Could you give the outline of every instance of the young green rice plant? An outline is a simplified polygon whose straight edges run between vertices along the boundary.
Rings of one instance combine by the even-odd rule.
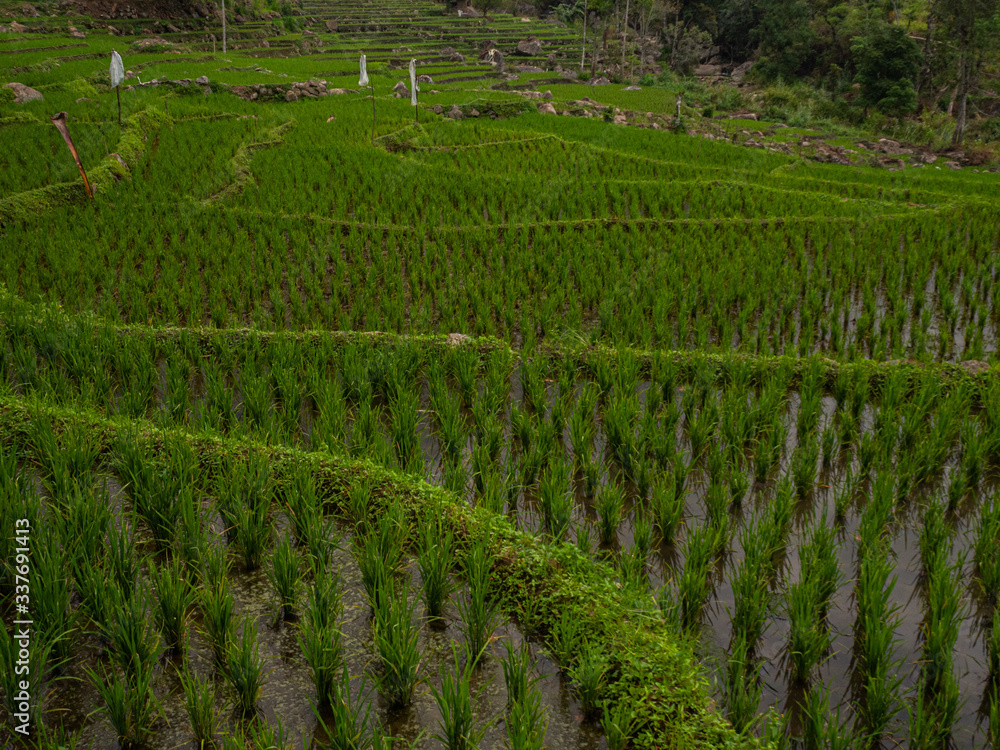
[[[119,744],[123,748],[141,747],[152,733],[154,720],[162,710],[153,693],[151,685],[154,665],[146,662],[139,670],[130,677],[124,677],[114,670],[110,670],[106,676],[99,676],[92,669],[84,668],[103,704],[100,710],[105,719],[114,731]]]
[[[373,610],[377,609],[381,598],[394,577],[402,567],[404,546],[407,533],[403,518],[401,506],[394,504],[387,507],[375,524],[369,523],[364,525],[355,536],[353,540],[353,552],[360,569],[363,585]]]
[[[334,518],[323,515],[321,510],[317,509],[307,513],[304,521],[303,538],[304,545],[308,555],[309,565],[318,575],[322,575],[329,567],[333,552],[340,547],[339,535]]]
[[[653,484],[650,502],[650,509],[661,538],[665,543],[672,544],[676,538],[677,530],[683,516],[685,508],[684,498],[683,494],[678,495],[676,491],[676,485],[670,476]]]
[[[328,708],[334,697],[343,661],[342,636],[338,621],[342,610],[342,596],[337,577],[317,574],[308,592],[308,604],[300,623],[298,641],[316,690],[316,703],[321,708]]]
[[[492,556],[485,541],[478,541],[469,548],[464,563],[464,571],[469,590],[467,596],[459,598],[457,605],[461,618],[460,630],[465,638],[465,643],[472,660],[476,663],[493,637],[494,632],[501,622],[500,600],[491,597],[489,590],[492,578]]]
[[[417,429],[419,417],[419,402],[418,395],[415,391],[401,386],[396,392],[391,408],[391,429],[393,446],[398,464],[402,467],[412,464],[414,459],[420,457],[420,448]]]
[[[817,603],[819,597],[818,586],[815,581],[806,579],[790,586],[786,595],[786,608],[789,624],[789,636],[788,653],[792,667],[793,678],[802,683],[807,683],[813,670],[819,663],[829,646],[829,633],[820,615]]]
[[[685,565],[678,582],[682,627],[688,631],[699,623],[704,606],[712,590],[709,576],[714,556],[713,548],[714,544],[712,536],[707,526],[701,526],[690,530],[685,541],[684,549]]]
[[[726,715],[736,731],[742,733],[753,728],[759,719],[757,712],[763,689],[759,677],[760,663],[752,657],[753,646],[744,639],[739,637],[734,639],[727,660],[725,693]]]
[[[20,641],[16,641],[5,627],[0,629],[0,686],[8,716],[12,718],[19,714],[26,714],[30,733],[38,730],[45,725],[41,717],[43,704],[43,700],[30,700],[26,702],[17,699],[27,685],[29,696],[41,696],[52,663],[50,659],[53,643],[49,638],[38,638],[32,641],[27,658],[23,658]],[[57,681],[53,679],[49,684],[53,684]],[[27,666],[27,673],[22,671]]]
[[[450,362],[452,374],[457,382],[464,406],[471,409],[476,393],[476,380],[480,365],[480,359],[478,351],[473,347],[460,347],[453,350]],[[525,367],[522,363],[522,372]]]
[[[421,592],[428,619],[432,622],[440,622],[444,606],[455,589],[451,573],[454,562],[454,542],[452,530],[443,524],[439,518],[432,522],[423,524],[421,528],[420,543],[417,560],[422,585]]]
[[[932,498],[924,513],[923,524],[920,530],[919,541],[921,568],[926,576],[929,572],[932,565],[942,552],[947,556],[952,547],[951,536],[951,529],[946,519],[945,505],[936,498]],[[980,530],[984,520],[989,515],[985,508],[980,518]],[[990,558],[995,556],[991,548]],[[977,564],[980,556],[976,554]],[[1000,525],[995,531],[1000,532]],[[992,563],[987,562],[988,567]]]
[[[557,539],[563,539],[568,530],[572,512],[573,502],[571,491],[572,465],[563,459],[551,462],[542,475],[539,484],[538,495],[544,521],[547,529]]]
[[[149,573],[156,592],[156,606],[154,610],[154,616],[164,641],[169,649],[175,654],[182,653],[185,644],[188,627],[188,611],[194,601],[194,592],[187,578],[187,570],[180,558],[175,556],[170,562],[159,565],[151,562]]]
[[[953,653],[966,608],[963,597],[962,572],[965,562],[963,554],[953,567],[948,561],[945,549],[933,558],[928,574],[927,607],[922,629],[924,638],[922,660],[925,682],[934,695],[939,695],[947,686],[948,681],[952,676]]]
[[[431,691],[440,713],[439,728],[433,736],[447,750],[476,750],[485,735],[485,727],[476,725],[473,712],[473,696],[470,685],[472,673],[478,654],[466,648],[464,667],[460,666],[463,659],[457,647],[453,644],[453,656],[454,666],[450,669],[443,665],[440,686],[431,684]]]
[[[616,482],[610,481],[600,488],[597,494],[596,505],[599,521],[598,525],[600,540],[603,545],[610,545],[616,540],[618,528],[622,515],[625,498],[624,488]]]
[[[818,616],[823,619],[827,616],[832,598],[839,587],[842,577],[837,558],[837,547],[836,528],[827,525],[825,511],[819,523],[809,531],[806,539],[799,549],[801,579],[808,582],[815,587],[815,604]]]
[[[594,498],[599,487],[602,470],[601,464],[596,460],[590,460],[583,466],[584,480],[584,495],[589,499]]]
[[[531,676],[532,666],[531,653],[526,643],[522,643],[520,648],[515,647],[511,641],[504,641],[505,656],[501,660],[507,694],[507,705],[508,709],[526,699],[530,691],[540,678]]]
[[[734,599],[733,609],[729,613],[734,642],[743,641],[751,651],[755,649],[766,628],[770,599],[768,588],[760,582],[768,575],[769,562],[762,538],[752,527],[744,530],[741,541],[744,552],[744,558],[731,573],[731,583]]]
[[[203,523],[201,502],[196,496],[193,488],[188,487],[182,490],[178,499],[180,512],[179,527],[179,532],[177,536],[177,552],[191,574],[197,574],[203,568],[205,557],[211,544],[207,526]]]
[[[602,701],[602,716],[601,725],[606,737],[609,750],[625,750],[630,744],[639,725],[640,716],[634,712],[630,704],[626,701],[613,702],[609,701]]]
[[[599,698],[606,684],[609,667],[608,659],[597,644],[590,642],[585,642],[581,648],[578,657],[570,668],[568,674],[574,686],[585,717],[593,717],[599,714]]]
[[[594,438],[596,434],[596,427],[593,416],[593,404],[582,399],[577,408],[572,411],[569,422],[569,433],[574,459],[574,467],[581,470],[591,459]],[[591,407],[587,412],[587,405]]]
[[[332,720],[328,723],[315,704],[312,709],[329,747],[333,750],[378,750],[379,746],[376,739],[379,735],[378,726],[370,729],[372,704],[363,677],[359,699],[351,700],[350,674],[345,665],[335,686],[329,707]]]
[[[815,435],[810,433],[800,439],[799,444],[792,456],[791,465],[791,471],[796,491],[799,497],[806,497],[811,491],[815,483],[817,470],[817,462],[819,454],[819,445]]]
[[[235,610],[235,603],[225,578],[218,582],[204,587],[200,592],[200,605],[203,617],[205,633],[211,645],[217,662],[224,665],[226,661],[230,642],[235,639],[236,631],[234,614]]]
[[[997,558],[997,546],[1000,541],[1000,503],[995,496],[982,506],[977,523],[976,536],[973,547],[973,556],[977,581],[984,597],[988,603],[993,604],[1000,598],[1000,562]]]
[[[216,747],[216,737],[219,727],[219,716],[216,712],[217,692],[216,684],[212,679],[204,680],[191,673],[189,660],[184,660],[183,670],[177,672],[184,696],[184,706],[195,742],[200,750]]]
[[[243,622],[240,636],[232,638],[227,642],[225,665],[225,676],[233,694],[235,707],[245,715],[256,714],[259,697],[266,679],[265,662],[259,651],[257,640],[257,628],[248,616]]]
[[[370,487],[367,481],[361,480],[351,485],[348,495],[348,511],[349,519],[356,525],[361,525],[367,521],[373,504]]]
[[[382,669],[378,682],[379,689],[388,707],[395,710],[411,704],[416,689],[421,679],[422,665],[418,643],[419,631],[413,620],[416,601],[412,604],[408,603],[409,585],[394,584],[390,595],[382,598],[375,613],[373,631],[374,641],[379,654]]]
[[[505,739],[505,744],[508,750],[542,750],[545,746],[545,737],[548,724],[548,716],[542,704],[540,691],[532,689],[523,698],[510,704],[508,710],[505,721],[507,735]]]
[[[267,570],[268,578],[277,596],[281,619],[288,621],[296,619],[302,573],[300,559],[292,546],[290,538],[286,535],[277,544],[271,556],[271,564]]]
[[[54,527],[43,525],[35,528],[31,546],[31,605],[34,624],[41,636],[52,644],[52,659],[59,664],[71,657],[74,637],[80,613],[71,606],[72,595],[70,570],[65,551],[60,545]]]
[[[105,537],[111,518],[111,510],[105,499],[107,495],[106,482],[101,488],[85,487],[74,483],[68,493],[61,498],[61,506],[53,516],[58,535],[72,560],[86,560],[98,563],[103,559],[106,547]]]

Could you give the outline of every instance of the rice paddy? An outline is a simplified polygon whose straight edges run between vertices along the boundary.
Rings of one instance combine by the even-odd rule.
[[[1,741],[35,747],[407,748],[994,747],[1000,728],[1000,501],[1000,389],[996,384],[998,302],[996,174],[835,167],[659,128],[676,106],[670,88],[584,87],[552,69],[580,58],[572,29],[511,16],[460,20],[432,4],[317,2],[304,6],[314,33],[302,35],[300,16],[233,26],[223,58],[212,24],[190,24],[141,49],[139,21],[120,24],[124,38],[89,33],[82,45],[41,19],[15,40],[0,39],[0,72],[44,92],[44,101],[1,104],[0,286],[0,591],[5,625],[17,619],[16,594],[29,571],[32,636],[25,689],[13,679],[20,654],[12,625],[0,637]],[[639,114],[628,127],[601,119],[536,113],[528,89],[549,90],[558,110],[576,111],[582,95]],[[360,53],[366,53],[373,88],[291,101],[251,87],[323,79],[323,87],[356,89]],[[113,46],[140,80],[189,80],[123,91],[119,126],[106,67]],[[90,202],[49,115],[63,108],[97,196]],[[433,82],[421,83],[420,112],[390,93],[412,56]],[[544,42],[541,57],[509,57],[503,69],[477,59],[482,46],[508,51],[530,33]],[[496,113],[451,120],[433,107]]]

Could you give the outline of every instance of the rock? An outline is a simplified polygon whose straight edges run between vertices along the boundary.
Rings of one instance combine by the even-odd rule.
[[[520,17],[520,22],[525,23],[530,23],[530,19],[526,17],[522,17],[521,19]]]
[[[917,157],[919,162],[926,164],[932,164],[936,162],[938,158],[936,154],[924,154]]]
[[[453,105],[446,115],[453,120],[459,120],[463,118],[463,114],[457,105]]]
[[[747,61],[738,66],[731,72],[730,77],[732,80],[738,83],[742,81],[745,76],[753,66],[753,61]]]
[[[424,83],[433,84],[434,82],[432,78],[428,75],[424,74],[420,75],[416,79],[418,83]]]
[[[944,162],[945,166],[952,170],[960,170],[962,165],[957,162],[949,160]]]
[[[107,30],[109,35],[116,36],[120,35],[120,32],[113,26],[107,26],[106,28]]]
[[[116,160],[126,171],[130,171],[129,167],[125,160],[117,153],[111,153],[110,157]]]
[[[477,109],[473,108],[469,111],[469,116],[472,117],[479,117],[480,113]]]
[[[636,85],[631,85],[629,86],[624,88],[623,91],[641,91],[643,87]]]
[[[538,106],[538,112],[542,114],[550,114],[555,115],[557,113],[553,105],[549,102],[541,102]]]
[[[612,82],[608,78],[604,77],[600,77],[590,80],[588,83],[593,86],[604,85],[608,85]]]
[[[694,75],[702,77],[711,77],[720,76],[722,73],[722,67],[719,65],[698,65],[694,71]]]
[[[439,54],[443,56],[447,56],[455,54],[456,52],[455,48],[447,46],[439,50]]]
[[[454,347],[462,345],[471,338],[468,334],[452,333],[447,336],[446,343],[450,346]]]
[[[69,36],[73,38],[80,39],[85,39],[86,37],[85,33],[84,33],[74,26],[69,26]]]
[[[465,63],[466,61],[465,56],[457,52],[453,52],[449,57],[449,62],[460,63]]]
[[[175,26],[171,24],[167,24],[165,28],[168,32],[173,33],[180,33],[180,29],[179,29]]]
[[[28,27],[21,24],[14,20],[9,26],[10,32],[15,33],[23,33],[28,31]]]
[[[14,103],[21,104],[36,100],[43,100],[44,98],[41,92],[17,82],[9,82],[3,86],[14,91]]]
[[[982,373],[990,371],[990,366],[986,362],[975,360],[968,360],[960,363],[958,366],[970,375],[978,375]]]
[[[627,124],[628,120],[624,115],[619,115],[613,116],[613,123],[615,124],[622,125]]]
[[[298,101],[299,97],[295,90],[290,89],[285,93],[285,98],[286,102],[293,102]]]
[[[492,48],[485,53],[481,58],[485,62],[493,65],[502,66],[504,62],[504,56],[499,50]]]
[[[439,104],[435,104],[437,105],[434,105],[432,109],[433,109],[434,113],[439,115],[443,114],[443,107]]]
[[[339,22],[334,20],[328,20],[325,22],[325,26],[328,31],[332,33],[337,33],[339,26]]]
[[[519,42],[517,46],[516,55],[525,56],[540,56],[542,51],[542,46],[541,42],[533,38]]]
[[[410,93],[408,88],[403,81],[399,81],[393,88],[392,90],[396,98],[408,97]]]
[[[532,99],[542,99],[542,93],[535,91],[521,91],[519,93],[527,98]]]
[[[552,92],[549,89],[542,94],[543,99],[551,101],[553,98]]]
[[[209,85],[210,81],[207,76],[203,75],[195,79],[195,83],[201,85]]]

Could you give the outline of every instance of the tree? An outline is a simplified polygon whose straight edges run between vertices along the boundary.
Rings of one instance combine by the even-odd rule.
[[[903,28],[876,22],[870,25],[866,33],[855,40],[852,50],[857,71],[855,81],[861,85],[860,101],[866,108],[871,107],[891,116],[900,116],[913,112],[917,104],[917,97],[913,82],[919,70],[921,54],[917,43],[911,39]]]
[[[998,45],[1000,0],[935,0],[931,7],[935,31],[941,34],[942,48],[951,52],[956,66],[957,83],[955,92],[956,124],[953,136],[953,145],[957,146],[962,143],[966,126],[968,93],[974,88],[985,53]]]
[[[810,68],[813,56],[814,34],[810,25],[811,19],[810,7],[805,0],[762,0],[758,3],[759,11],[759,22],[750,32],[750,39],[759,44],[763,59],[758,67],[762,75],[789,78],[797,77]]]

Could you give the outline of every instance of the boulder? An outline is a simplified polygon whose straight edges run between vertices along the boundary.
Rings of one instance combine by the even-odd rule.
[[[565,69],[557,70],[560,77],[574,80],[578,79],[579,75],[577,71],[573,70]]]
[[[439,55],[446,56],[455,54],[456,52],[455,48],[447,46],[439,50]]]
[[[952,170],[960,170],[962,165],[955,161],[949,160],[944,162],[945,166]]]
[[[622,125],[627,124],[628,120],[624,115],[618,114],[619,115],[614,115],[613,119],[613,123],[618,125]]]
[[[339,22],[334,20],[326,20],[325,25],[327,30],[332,33],[337,33],[339,26]]]
[[[207,76],[203,75],[195,79],[195,83],[201,85],[209,85],[210,81]]]
[[[449,62],[460,63],[465,63],[466,61],[465,56],[457,52],[453,52],[449,57]]]
[[[694,75],[704,77],[711,77],[720,76],[722,73],[722,66],[718,65],[698,65],[694,71]]]
[[[417,83],[423,83],[434,84],[433,79],[429,75],[424,74],[417,76]]]
[[[642,90],[641,86],[635,85],[631,85],[622,89],[625,91],[640,91]]]
[[[180,33],[180,30],[175,26],[171,24],[167,24],[165,28],[168,32],[173,33]]]
[[[432,109],[433,109],[434,113],[439,115],[443,114],[443,107],[439,104],[435,104]]]
[[[738,83],[742,81],[745,76],[755,64],[751,61],[747,61],[738,66],[731,72],[730,77],[732,80]]]
[[[611,81],[607,78],[602,76],[595,79],[589,80],[589,85],[595,86],[602,85],[610,85]]]
[[[21,24],[16,21],[12,21],[9,28],[11,33],[23,33],[29,30],[27,27]]]
[[[401,98],[408,97],[410,93],[408,88],[403,81],[398,81],[392,90],[396,98]]]
[[[482,56],[482,60],[492,65],[503,65],[504,61],[504,55],[498,50],[494,48],[489,50]]]
[[[477,109],[473,108],[469,111],[469,116],[472,117],[479,117],[480,113]]]
[[[3,86],[14,91],[14,103],[21,104],[36,100],[43,100],[44,98],[41,92],[17,82],[9,82]]]
[[[550,102],[544,102],[544,101],[538,104],[538,112],[542,114],[557,114],[556,110]]]
[[[84,33],[74,26],[69,26],[69,36],[76,39],[85,39],[86,37],[85,33]]]
[[[553,98],[552,92],[549,89],[542,94],[543,99],[551,101]]]
[[[299,97],[298,93],[291,89],[286,92],[285,97],[286,102],[293,102],[298,101]]]
[[[459,120],[463,118],[463,114],[457,105],[453,105],[446,115],[453,120]]]
[[[542,47],[541,42],[536,39],[530,39],[519,42],[517,46],[516,54],[522,56],[539,56],[542,52]]]

